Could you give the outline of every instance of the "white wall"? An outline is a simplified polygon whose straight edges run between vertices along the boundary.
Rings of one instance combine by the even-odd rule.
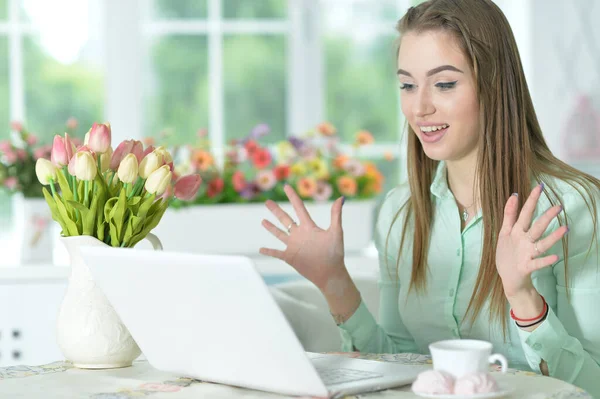
[[[600,2],[596,0],[587,1],[583,0],[572,1],[554,0],[528,0],[531,4],[530,20],[532,72],[529,83],[539,120],[550,147],[557,156],[587,171],[600,175],[600,169],[595,165],[600,163],[600,157],[591,154],[586,162],[581,155],[570,154],[576,145],[593,151],[596,139],[600,135],[600,126],[598,116],[594,114],[600,110],[600,31],[597,22],[600,18]],[[592,101],[589,112],[574,114],[580,96],[588,96]]]

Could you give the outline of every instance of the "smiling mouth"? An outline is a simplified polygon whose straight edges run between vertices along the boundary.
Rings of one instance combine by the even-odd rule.
[[[419,131],[421,137],[421,141],[427,143],[434,143],[440,141],[445,135],[448,130],[449,126],[448,124],[443,124],[438,126],[434,126],[420,127]]]

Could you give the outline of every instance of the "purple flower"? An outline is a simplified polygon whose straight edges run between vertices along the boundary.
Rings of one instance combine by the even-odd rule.
[[[294,136],[290,136],[288,140],[294,147],[297,151],[298,150],[304,146],[304,141],[299,138]]]
[[[249,136],[253,139],[257,139],[270,133],[270,127],[266,124],[260,124],[256,126],[255,126]]]
[[[254,183],[250,183],[246,185],[246,187],[240,192],[240,196],[245,199],[250,200],[254,198],[260,191],[259,187]]]

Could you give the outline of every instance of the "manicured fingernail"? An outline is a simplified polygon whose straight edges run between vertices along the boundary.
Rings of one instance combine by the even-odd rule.
[[[569,233],[570,229],[568,225],[565,233],[565,235]]]
[[[518,197],[518,193],[513,193],[512,196],[514,196]]]
[[[543,191],[544,187],[544,183],[542,183],[544,182],[540,183],[540,190]]]
[[[559,213],[562,212],[563,208],[563,207],[561,204],[559,208]]]
[[[342,195],[342,205],[344,205],[345,199],[344,195],[343,197]]]

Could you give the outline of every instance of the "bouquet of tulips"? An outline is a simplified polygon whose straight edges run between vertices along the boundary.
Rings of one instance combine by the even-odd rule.
[[[336,129],[332,124],[326,122],[298,137],[294,137],[269,145],[260,145],[261,138],[270,134],[269,126],[262,124],[257,126],[244,139],[232,141],[225,155],[225,161],[222,167],[217,166],[204,130],[200,131],[201,135],[198,145],[189,146],[186,158],[178,164],[175,170],[181,173],[198,173],[202,175],[201,191],[194,202],[178,203],[177,206],[197,204],[218,203],[261,202],[267,199],[286,202],[287,198],[283,189],[285,184],[291,185],[303,199],[310,201],[327,201],[342,195],[350,199],[368,199],[380,193],[383,187],[383,176],[374,163],[359,157],[362,148],[374,142],[372,134],[365,130],[357,132],[354,142],[342,148]],[[392,161],[392,155],[385,153],[385,160]]]
[[[193,200],[202,181],[198,174],[190,174],[174,180],[172,156],[164,147],[144,147],[141,141],[129,140],[121,142],[113,152],[111,145],[111,125],[95,123],[85,136],[84,144],[77,149],[68,134],[54,137],[50,160],[39,158],[36,164],[36,174],[41,184],[51,189],[43,188],[43,194],[51,210],[53,219],[60,224],[63,236],[89,235],[114,247],[132,247],[146,236],[159,222],[173,196],[182,201]]]

